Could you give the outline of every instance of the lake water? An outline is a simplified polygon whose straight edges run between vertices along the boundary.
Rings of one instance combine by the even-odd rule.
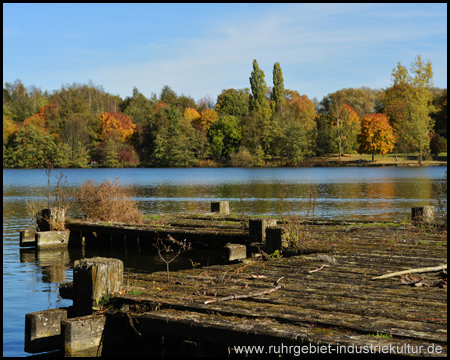
[[[86,180],[92,179],[97,182],[118,177],[121,185],[131,189],[135,200],[140,201],[140,210],[144,213],[209,212],[211,200],[228,200],[232,212],[248,215],[280,215],[280,195],[285,188],[285,207],[301,216],[333,219],[390,220],[399,221],[409,218],[412,206],[433,205],[434,200],[433,185],[445,177],[446,167],[357,167],[353,168],[279,168],[257,169],[225,168],[163,169],[55,169],[52,174],[59,175],[62,171],[67,177],[67,186],[77,186]],[[19,249],[19,231],[33,226],[26,212],[26,200],[44,201],[48,192],[46,171],[42,169],[25,170],[9,169],[3,171],[3,356],[27,356],[24,350],[24,326],[26,313],[71,305],[71,301],[62,299],[58,296],[58,284],[72,279],[73,262],[78,259],[95,255],[122,258],[126,268],[141,271],[165,270],[165,265],[153,255],[123,254],[112,249],[83,251],[77,249],[35,252],[29,249]],[[171,269],[186,267],[189,260],[180,258],[178,262],[171,264]],[[54,176],[50,179],[54,185],[56,181]]]

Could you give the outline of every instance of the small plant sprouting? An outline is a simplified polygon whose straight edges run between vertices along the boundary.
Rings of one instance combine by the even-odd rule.
[[[170,279],[169,264],[177,258],[183,250],[191,250],[191,244],[186,242],[186,239],[180,242],[175,239],[170,235],[167,235],[166,242],[158,238],[154,245],[158,252],[159,257],[166,263],[167,270],[167,274],[168,282]],[[178,252],[168,261],[161,253],[172,253],[175,251],[171,248],[175,244],[178,248]]]
[[[190,260],[192,266],[194,269],[200,265],[200,263],[193,261],[195,260],[189,259],[189,262]]]
[[[271,254],[269,256],[269,260],[272,259],[278,259],[283,257],[283,256],[280,251],[281,250],[276,250]]]
[[[96,300],[98,307],[93,307],[94,310],[99,311],[103,311],[111,308],[114,307],[110,304],[109,303],[111,299],[111,295],[109,294],[103,294],[102,297]]]

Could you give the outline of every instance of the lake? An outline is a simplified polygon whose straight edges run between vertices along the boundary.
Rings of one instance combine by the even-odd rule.
[[[253,169],[235,168],[147,169],[54,169],[52,175],[66,174],[68,187],[80,185],[83,181],[92,179],[97,182],[118,177],[120,184],[130,189],[142,212],[146,214],[185,212],[209,212],[211,200],[229,200],[231,212],[249,215],[265,215],[280,216],[280,196],[285,189],[284,208],[303,217],[334,219],[386,220],[401,221],[409,218],[412,206],[434,205],[433,185],[445,177],[446,167],[377,167],[325,168],[257,168]],[[165,265],[155,255],[121,254],[111,249],[83,251],[76,249],[61,251],[36,251],[28,249],[19,249],[19,231],[33,226],[27,214],[26,200],[45,201],[48,192],[46,171],[42,169],[5,169],[3,173],[3,356],[28,356],[23,350],[25,314],[30,312],[71,305],[71,301],[59,298],[58,284],[72,279],[73,262],[78,259],[95,255],[122,258],[126,270],[145,271],[165,270]],[[181,259],[170,269],[182,268],[189,265],[188,259]],[[55,184],[57,179],[53,176],[50,181]]]

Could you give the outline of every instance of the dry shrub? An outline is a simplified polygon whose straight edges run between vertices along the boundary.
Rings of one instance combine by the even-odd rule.
[[[27,211],[35,226],[36,230],[41,231],[60,231],[65,229],[67,224],[66,222],[67,212],[71,205],[70,197],[70,193],[67,187],[67,176],[61,172],[59,176],[55,175],[57,181],[55,186],[52,188],[51,181],[52,173],[54,164],[47,160],[45,163],[46,169],[45,169],[48,179],[48,184],[47,202],[27,200]]]
[[[131,192],[120,185],[117,176],[112,183],[109,179],[96,184],[94,180],[87,180],[75,191],[74,196],[77,203],[85,219],[91,221],[100,221],[130,223],[142,223],[142,216],[138,209],[138,202],[131,199]]]

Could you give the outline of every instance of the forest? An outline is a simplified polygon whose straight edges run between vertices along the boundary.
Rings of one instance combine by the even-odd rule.
[[[121,98],[92,83],[66,85],[50,93],[32,85],[27,87],[18,79],[11,83],[5,82],[3,90],[3,168],[42,168],[47,160],[59,168],[108,167],[128,167],[301,166],[306,159],[316,159],[332,154],[365,154],[384,155],[392,152],[405,153],[418,153],[419,163],[447,149],[447,89],[433,88],[433,73],[431,63],[417,56],[409,70],[400,63],[392,70],[390,85],[384,89],[372,89],[367,87],[342,89],[327,95],[322,100],[312,99],[296,90],[286,89],[280,64],[274,63],[271,87],[267,85],[265,75],[255,59],[249,79],[250,87],[241,89],[224,89],[215,99],[205,97],[197,101],[183,94],[179,95],[168,85],[164,86],[158,95],[153,93],[148,98],[135,87],[131,97]]]

